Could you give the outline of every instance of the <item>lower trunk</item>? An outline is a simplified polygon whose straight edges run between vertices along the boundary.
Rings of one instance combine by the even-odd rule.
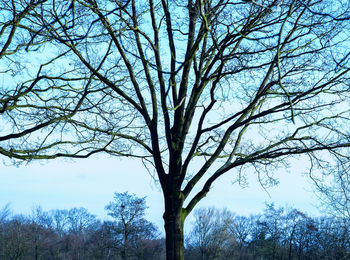
[[[166,202],[166,209],[163,217],[165,222],[165,226],[166,248],[166,260],[184,260],[184,234],[183,230],[184,222],[184,216],[182,210],[182,201],[177,202],[179,203]]]

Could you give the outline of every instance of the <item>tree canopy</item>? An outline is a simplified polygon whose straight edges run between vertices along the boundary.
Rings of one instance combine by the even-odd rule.
[[[97,153],[141,158],[150,170],[155,172],[163,191],[165,203],[165,223],[168,259],[181,259],[183,255],[183,221],[196,205],[208,192],[214,181],[227,172],[232,172],[232,180],[244,184],[247,174],[254,173],[263,186],[274,184],[274,169],[286,166],[289,157],[306,155],[310,162],[310,169],[327,167],[333,160],[348,158],[350,142],[349,123],[349,25],[349,2],[344,0],[333,1],[303,0],[222,1],[208,0],[175,1],[56,0],[19,0],[7,1],[1,0],[0,43],[0,70],[2,78],[0,92],[0,154],[20,160],[49,159],[60,157],[85,158]]]

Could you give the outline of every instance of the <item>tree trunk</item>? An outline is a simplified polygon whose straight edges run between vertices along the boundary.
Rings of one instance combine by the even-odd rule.
[[[165,212],[163,216],[165,223],[166,251],[166,260],[184,260],[184,237],[183,233],[184,219],[184,213],[182,207],[183,202],[180,198],[175,199],[171,198],[165,199]]]

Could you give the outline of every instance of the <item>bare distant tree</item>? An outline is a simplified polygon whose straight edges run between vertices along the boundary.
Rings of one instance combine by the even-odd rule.
[[[0,213],[0,223],[4,223],[10,216],[11,214],[10,203],[7,203],[6,205],[1,208]]]
[[[233,223],[234,217],[233,213],[225,209],[219,210],[215,208],[200,208],[194,211],[194,215],[195,219],[192,230],[189,234],[188,244],[189,258],[194,259],[199,259],[203,260],[208,259],[232,259],[234,249],[237,249],[237,243],[234,236],[233,237],[230,231],[230,227]]]
[[[146,209],[147,208],[145,198],[140,198],[135,195],[126,193],[114,193],[114,200],[109,203],[106,207],[108,214],[116,220],[111,226],[110,228],[115,231],[115,239],[118,241],[122,259],[134,259],[139,254],[143,255],[142,252],[142,247],[147,246],[143,243],[147,240],[155,240],[157,237],[157,228],[150,222],[145,219]],[[154,252],[155,255],[158,252]]]
[[[336,162],[333,167],[330,167],[323,169],[323,175],[318,178],[314,177],[314,183],[316,187],[316,193],[319,197],[324,210],[328,213],[348,221],[350,220],[350,157],[347,155],[339,155]]]
[[[0,154],[21,160],[52,159],[59,157],[85,158],[97,153],[140,158],[155,174],[163,191],[165,206],[164,213],[167,259],[184,259],[183,222],[200,200],[206,196],[214,182],[225,173],[232,173],[232,179],[244,184],[247,174],[254,174],[263,186],[275,184],[274,170],[287,164],[289,157],[307,155],[312,166],[329,167],[325,162],[340,158],[347,158],[350,144],[349,121],[349,26],[349,1],[260,0],[256,1],[209,0],[173,1],[162,0],[126,1],[104,0],[16,0],[10,1],[0,0],[0,76]]]

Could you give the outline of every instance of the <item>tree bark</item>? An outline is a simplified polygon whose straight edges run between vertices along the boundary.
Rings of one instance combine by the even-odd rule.
[[[183,230],[185,215],[183,209],[182,210],[183,200],[180,198],[175,198],[171,197],[165,198],[165,212],[163,216],[165,224],[166,250],[166,260],[184,260],[184,234]]]

